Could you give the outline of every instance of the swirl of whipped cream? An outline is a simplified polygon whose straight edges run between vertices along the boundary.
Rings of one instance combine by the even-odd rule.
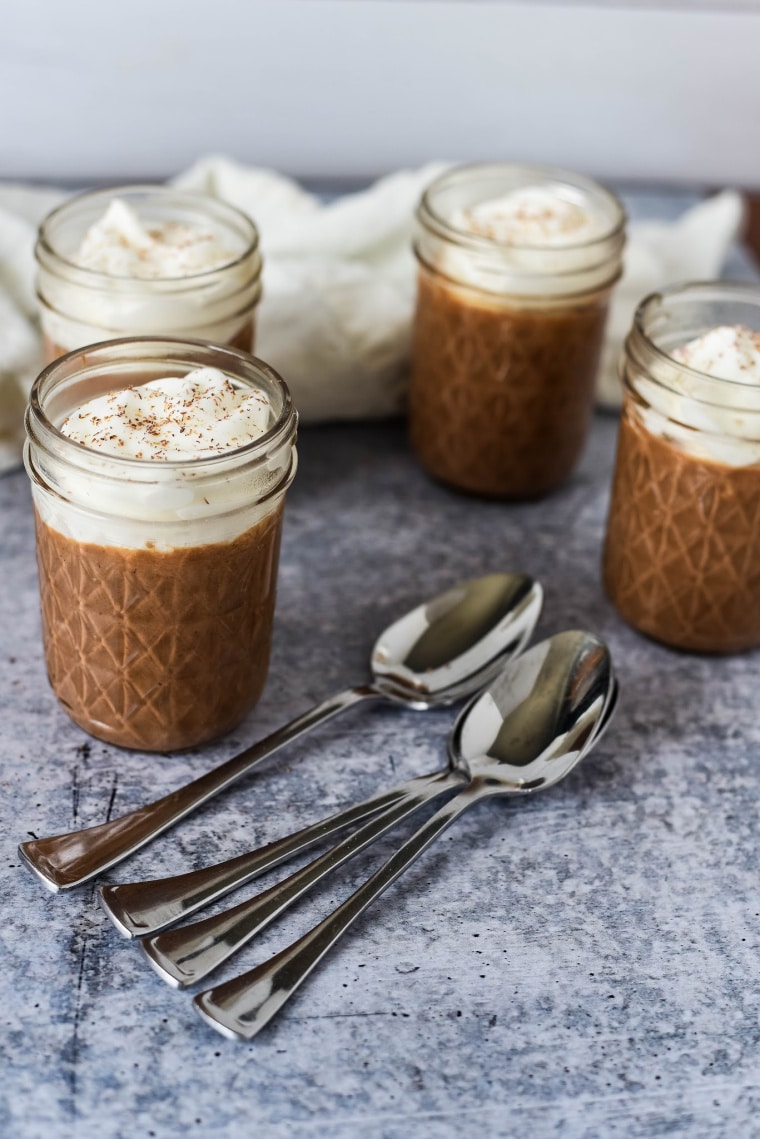
[[[207,367],[191,371],[182,377],[166,377],[115,391],[87,402],[63,421],[60,428],[63,434],[87,447],[124,458],[165,461],[204,458],[248,445],[265,433],[270,421],[270,403],[264,392],[236,387],[220,370]]]
[[[143,223],[135,210],[125,201],[115,197],[110,203],[105,213],[87,231],[71,260],[80,267],[95,270],[112,276],[145,279],[180,278],[216,269],[235,260],[236,254],[225,246],[219,234],[177,221],[168,221],[148,227]]]
[[[520,188],[498,197],[480,202],[472,206],[455,210],[450,220],[455,228],[486,238],[504,246],[523,245],[548,248],[587,241],[599,235],[603,227],[603,222],[579,202],[568,197],[549,185],[534,185]]]
[[[89,344],[134,335],[169,335],[228,344],[251,328],[254,309],[260,300],[262,260],[257,231],[251,220],[229,204],[198,194],[183,193],[166,187],[142,186],[90,193],[73,198],[48,215],[40,227],[35,253],[38,265],[37,288],[42,329],[48,344],[48,358]]]
[[[760,384],[760,332],[754,332],[742,325],[717,326],[671,352],[672,358],[688,367],[715,378],[742,383]]]
[[[647,402],[639,412],[649,433],[671,440],[689,454],[736,467],[760,463],[760,412],[754,411],[760,395],[760,333],[741,325],[721,325],[667,352],[671,359],[686,369],[657,382],[645,376],[635,378],[634,385]],[[715,402],[707,402],[702,376],[728,382],[715,393]]]
[[[422,199],[434,219],[436,207],[450,230],[441,241],[427,239],[423,217],[417,249],[422,261],[437,268],[454,283],[473,287],[500,298],[510,297],[515,302],[562,304],[567,296],[589,294],[608,288],[618,275],[624,237],[619,225],[623,214],[616,202],[599,189],[577,187],[548,178],[508,190],[502,194],[474,200],[471,192],[467,202],[452,208]]]
[[[211,366],[192,370],[182,377],[162,377],[119,389],[74,405],[54,423],[69,442],[64,452],[55,446],[43,448],[30,436],[25,455],[40,520],[73,540],[100,545],[163,550],[230,541],[276,509],[296,470],[293,435],[274,439],[269,449],[257,456],[256,444],[275,424],[275,411],[267,391],[240,382]],[[75,455],[67,454],[77,444]]]

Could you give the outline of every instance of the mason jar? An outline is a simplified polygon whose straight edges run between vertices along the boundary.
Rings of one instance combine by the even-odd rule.
[[[38,267],[37,290],[46,362],[85,345],[118,337],[157,335],[202,339],[253,351],[255,310],[261,296],[262,261],[257,228],[249,218],[233,206],[207,196],[158,186],[118,187],[87,193],[69,200],[48,215],[39,228],[35,252]],[[75,259],[87,231],[104,216],[114,198],[127,203],[147,228],[179,222],[217,240],[230,258],[218,267],[184,276],[146,278],[116,275],[76,265]]]
[[[645,635],[680,649],[718,653],[739,651],[760,645],[760,381],[723,379],[697,370],[673,357],[673,353],[713,330],[737,326],[758,334],[757,349],[760,354],[760,290],[759,286],[708,281],[677,286],[647,297],[639,306],[625,344],[622,366],[624,400],[604,552],[603,575],[607,593],[623,618]]]
[[[32,483],[45,657],[50,683],[61,705],[78,725],[96,737],[129,748],[163,752],[203,743],[233,728],[256,704],[267,677],[284,498],[296,470],[296,415],[287,386],[271,367],[243,352],[199,342],[134,337],[106,343],[67,355],[47,367],[34,384],[26,418],[25,464]],[[64,420],[88,401],[128,386],[185,374],[201,366],[218,369],[237,387],[261,391],[271,403],[267,433],[245,446],[206,457],[161,462],[114,456],[76,442],[59,430]]]
[[[456,488],[481,495],[517,499],[540,497],[561,484],[570,474],[581,453],[591,419],[595,381],[611,288],[620,276],[625,235],[625,214],[619,199],[592,180],[554,168],[500,163],[460,167],[442,175],[425,190],[417,211],[414,249],[419,265],[409,410],[411,444],[423,466],[435,477]],[[548,243],[506,242],[464,227],[461,219],[476,208],[533,187],[589,220],[580,238],[567,235]]]

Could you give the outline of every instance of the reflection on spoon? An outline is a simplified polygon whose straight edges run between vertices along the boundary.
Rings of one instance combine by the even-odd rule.
[[[607,721],[606,709],[616,697],[611,660],[606,646],[593,635],[569,631],[546,640],[506,666],[495,682],[462,713],[449,740],[452,765],[469,780],[463,788],[412,836],[375,874],[337,909],[303,937],[268,962],[235,979],[198,995],[194,1003],[203,1017],[225,1035],[250,1040],[270,1020],[354,921],[459,815],[479,801],[492,796],[526,794],[552,786],[567,775],[598,738]]]
[[[23,861],[47,887],[55,891],[74,888],[112,867],[234,783],[281,747],[351,706],[368,699],[385,699],[420,711],[452,703],[483,687],[504,661],[527,645],[541,610],[542,588],[525,574],[495,574],[468,581],[417,608],[388,628],[376,643],[371,656],[372,682],[338,694],[194,781],[160,799],[126,815],[85,830],[27,841],[18,846]]]

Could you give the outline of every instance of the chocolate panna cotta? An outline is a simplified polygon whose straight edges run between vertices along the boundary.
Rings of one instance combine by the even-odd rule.
[[[624,235],[624,214],[619,202],[595,183],[563,171],[497,164],[467,167],[447,173],[429,187],[419,206],[416,251],[419,267],[409,411],[411,443],[423,466],[435,477],[456,488],[490,497],[528,499],[542,496],[565,482],[580,456],[591,420],[594,388],[611,289],[620,272]]]
[[[280,510],[232,542],[169,551],[120,549],[73,541],[36,518],[39,578],[46,583],[41,594],[43,634],[49,680],[58,698],[75,723],[94,736],[128,748],[157,751],[185,748],[208,741],[233,728],[255,705],[263,690],[268,668],[282,515]]]
[[[639,631],[670,646],[693,651],[728,653],[760,646],[760,334],[740,325],[720,325],[668,350],[668,360],[646,364],[641,336],[647,304],[657,305],[659,297],[643,303],[626,349],[624,369],[626,396],[621,424],[605,546],[603,572],[605,588],[620,614]]]
[[[440,480],[463,490],[494,497],[537,498],[551,491],[570,475],[583,449],[593,410],[593,392],[607,314],[606,300],[557,311],[510,308],[491,303],[473,291],[441,282],[434,274],[420,270],[413,340],[415,370],[410,405],[410,435],[413,448],[423,465]]]
[[[44,645],[50,682],[61,704],[76,723],[96,737],[127,747],[159,752],[196,745],[230,730],[252,709],[264,688],[269,662],[284,494],[295,470],[295,417],[287,397],[285,429],[272,464],[256,457],[256,441],[270,435],[277,416],[268,394],[207,365],[180,376],[163,376],[104,393],[73,408],[60,423],[58,442],[64,461],[48,465],[49,454],[35,436],[32,414],[27,462],[33,480]],[[92,353],[118,353],[121,346],[156,342],[124,341],[93,348]],[[209,347],[205,354],[234,358],[237,354]],[[92,464],[90,479],[75,464],[83,459]],[[67,356],[41,377],[72,361]],[[246,368],[267,367],[247,357]],[[98,382],[109,382],[107,365]],[[133,482],[135,466],[143,481]]]

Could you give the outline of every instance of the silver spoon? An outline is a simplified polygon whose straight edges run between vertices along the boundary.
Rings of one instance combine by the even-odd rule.
[[[542,588],[525,574],[493,574],[466,582],[420,606],[390,626],[375,644],[371,658],[372,682],[338,694],[189,784],[146,806],[107,823],[76,832],[31,840],[18,846],[23,861],[53,892],[78,887],[124,859],[252,770],[267,757],[321,723],[364,700],[385,699],[420,711],[455,702],[482,687],[495,673],[503,659],[528,642],[542,604]]]
[[[140,944],[150,963],[162,978],[174,987],[185,987],[200,981],[256,936],[315,885],[429,800],[468,784],[478,768],[479,755],[469,756],[457,751],[455,742],[451,747],[451,767],[433,776],[423,777],[418,781],[418,789],[401,804],[386,811],[310,864],[252,899],[209,918],[144,940]],[[602,714],[584,745],[584,753],[594,745],[606,727],[614,711],[617,695],[614,679],[610,676],[611,687]],[[462,727],[459,721],[454,729],[456,741],[461,738]],[[463,714],[465,718],[476,712],[471,707]],[[516,666],[507,666],[514,676]]]
[[[459,719],[448,745],[455,756],[466,757],[471,778],[467,786],[412,835],[376,873],[331,914],[301,938],[267,962],[237,978],[199,994],[193,1001],[201,1015],[224,1035],[249,1040],[263,1028],[364,910],[464,811],[489,796],[531,793],[551,786],[567,775],[586,751],[595,735],[612,690],[612,664],[605,644],[587,633],[567,632],[540,643],[510,665]]]
[[[282,839],[220,863],[168,878],[108,885],[99,888],[100,901],[119,932],[128,937],[143,937],[163,930],[283,862],[384,809],[417,797],[422,786],[439,778],[440,772],[412,780],[389,791],[379,792],[365,800]],[[465,680],[471,692],[487,683],[486,671],[492,676],[512,656],[521,651],[530,636],[539,612],[541,597],[539,586],[532,585],[524,597],[501,618],[499,626],[501,651],[497,659],[491,659],[492,648],[488,648],[489,663],[487,670],[480,669]],[[424,672],[424,662],[431,656],[431,642],[422,645],[417,641],[413,659],[424,681],[430,686],[432,674]],[[381,656],[379,667],[383,668],[383,660],[401,656],[398,648],[391,653],[385,646],[393,641],[386,635],[378,643],[373,657]],[[434,628],[442,652],[455,650],[441,623]],[[451,703],[450,690],[443,687],[437,703]],[[490,638],[489,624],[486,620],[480,628]],[[457,692],[463,694],[463,683],[457,679]]]

